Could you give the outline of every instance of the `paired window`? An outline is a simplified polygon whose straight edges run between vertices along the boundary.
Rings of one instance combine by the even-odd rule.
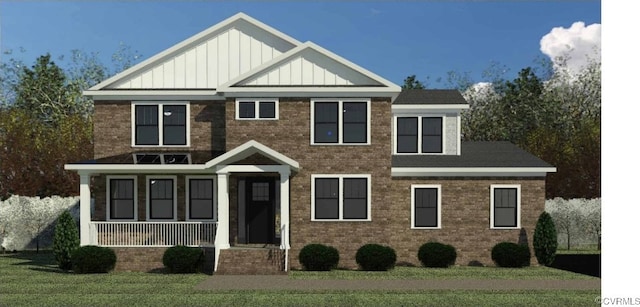
[[[491,228],[520,228],[520,185],[491,185]]]
[[[311,107],[312,126],[311,141],[312,144],[369,144],[370,140],[369,128],[370,108],[370,100],[338,100],[324,101],[312,100]]]
[[[134,163],[137,164],[190,164],[190,154],[171,153],[163,154],[152,154],[140,153],[138,154],[134,154]]]
[[[151,102],[139,102],[132,104],[133,130],[132,137],[134,146],[187,146],[188,142],[189,124],[188,126],[189,107],[188,103],[172,102],[153,103]]]
[[[147,220],[159,219],[162,220],[176,220],[177,218],[176,213],[177,209],[176,190],[177,192],[176,183],[176,176],[169,176],[155,177],[147,176]]]
[[[396,144],[395,153],[443,153],[443,117],[434,117],[419,116],[415,117],[396,117]]]
[[[411,218],[412,222],[411,229],[437,229],[441,228],[441,185],[411,185],[412,197],[412,211]]]
[[[187,181],[188,199],[187,203],[188,211],[188,220],[214,220],[216,216],[216,209],[214,193],[214,179],[211,177],[187,177]]]
[[[137,202],[136,181],[135,177],[107,177],[107,193],[108,213],[107,220],[136,220],[137,212]]]
[[[312,220],[318,221],[325,220],[331,221],[354,220],[370,221],[370,175],[312,175]]]
[[[257,100],[238,99],[236,102],[236,119],[250,119],[269,120],[273,120],[278,119],[278,100]]]

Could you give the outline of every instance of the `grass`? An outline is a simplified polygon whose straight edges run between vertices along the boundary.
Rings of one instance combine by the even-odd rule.
[[[601,293],[597,290],[509,291],[455,291],[451,290],[415,291],[325,291],[318,290],[300,291],[283,290],[277,291],[222,291],[218,292],[195,290],[196,285],[209,277],[203,274],[170,274],[117,272],[108,274],[80,275],[63,272],[56,268],[52,253],[20,253],[0,256],[0,306],[198,306],[485,306],[509,305],[514,306],[590,306]],[[291,272],[290,278],[301,279],[333,278],[348,279],[382,278],[399,279],[408,274],[413,279],[453,279],[460,275],[467,278],[512,279],[514,273],[520,279],[541,279],[545,276],[549,279],[587,279],[591,277],[545,268],[529,268],[518,271],[489,268],[475,268],[459,267],[436,270],[417,268],[399,267],[391,272],[371,274],[364,272],[340,270],[327,273]],[[482,278],[474,274],[485,274]]]
[[[593,249],[573,249],[569,250],[565,249],[558,249],[556,253],[557,254],[601,254],[601,250]]]

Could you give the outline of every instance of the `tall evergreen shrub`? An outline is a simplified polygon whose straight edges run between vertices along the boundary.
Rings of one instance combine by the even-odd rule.
[[[65,270],[69,270],[72,268],[71,257],[72,252],[79,247],[79,233],[75,221],[69,211],[65,210],[58,218],[56,222],[53,245],[53,249],[56,261],[61,269]]]
[[[557,234],[553,220],[551,216],[547,212],[543,212],[538,219],[534,233],[533,244],[535,255],[539,264],[547,266],[551,265],[554,261],[558,245],[557,238]]]

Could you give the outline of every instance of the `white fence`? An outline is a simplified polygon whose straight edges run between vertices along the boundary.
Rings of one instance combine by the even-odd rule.
[[[176,245],[197,246],[212,246],[215,238],[217,223],[213,222],[101,222],[95,221],[90,223],[91,239],[91,244],[94,245],[116,247],[167,247]]]

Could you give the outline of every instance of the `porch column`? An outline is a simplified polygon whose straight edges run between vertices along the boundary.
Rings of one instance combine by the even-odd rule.
[[[80,244],[81,246],[93,244],[92,239],[92,235],[90,231],[90,224],[91,220],[90,209],[91,198],[90,185],[90,174],[84,172],[80,173],[79,171],[80,181],[80,206],[79,215],[80,223]]]
[[[230,247],[229,240],[229,213],[228,180],[229,174],[225,172],[217,174],[217,193],[218,197],[217,202],[217,215],[218,221],[215,240],[214,244],[217,250],[223,249],[227,249]]]
[[[285,170],[280,172],[280,210],[281,230],[284,229],[284,233],[281,233],[282,240],[281,244],[284,249],[290,249],[290,240],[289,236],[290,232],[289,217],[290,204],[289,199],[289,185],[290,169]]]

